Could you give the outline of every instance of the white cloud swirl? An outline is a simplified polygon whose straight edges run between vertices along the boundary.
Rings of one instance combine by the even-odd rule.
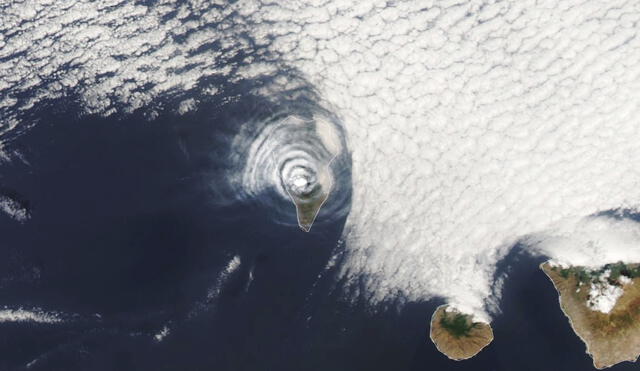
[[[232,167],[231,188],[238,191],[234,195],[241,200],[253,200],[260,203],[271,212],[275,221],[285,224],[296,224],[296,210],[293,200],[312,196],[317,193],[325,192],[330,194],[329,211],[321,210],[327,222],[337,219],[345,215],[346,201],[345,189],[349,187],[347,178],[340,176],[345,165],[344,161],[333,161],[340,155],[345,155],[345,143],[341,129],[330,117],[319,111],[302,115],[294,111],[283,111],[278,114],[244,123],[232,143],[233,152],[238,155],[230,157],[238,163]]]

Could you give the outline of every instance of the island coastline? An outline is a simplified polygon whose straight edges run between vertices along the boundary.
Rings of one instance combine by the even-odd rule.
[[[631,356],[625,355],[618,359],[611,360],[608,353],[603,357],[596,348],[600,348],[597,343],[600,339],[595,336],[588,338],[584,335],[591,335],[594,329],[580,326],[575,321],[582,322],[587,321],[581,315],[574,319],[573,317],[579,315],[579,313],[568,313],[564,300],[571,300],[566,297],[567,293],[563,293],[563,288],[558,283],[558,277],[554,274],[555,270],[553,265],[548,261],[538,265],[544,274],[549,278],[558,294],[558,303],[563,314],[568,320],[573,331],[586,346],[585,353],[591,357],[594,368],[599,369],[603,369],[608,368],[623,362],[636,362],[640,356],[640,347],[636,348],[635,356]],[[576,269],[578,272],[584,267],[572,267],[569,269]],[[635,278],[630,284],[634,284],[636,280],[640,283],[640,278]],[[628,330],[623,328],[621,331]],[[630,349],[627,354],[632,352]],[[614,306],[615,310],[618,307]],[[640,339],[640,332],[638,336]],[[607,359],[606,361],[601,358]]]
[[[493,341],[493,331],[490,324],[482,322],[473,322],[472,316],[461,312],[445,304],[436,308],[431,318],[429,335],[431,340],[438,350],[448,358],[455,361],[460,361],[471,358],[475,356]],[[447,312],[454,316],[453,322],[466,320],[466,328],[458,331],[443,326],[443,322],[446,318]]]

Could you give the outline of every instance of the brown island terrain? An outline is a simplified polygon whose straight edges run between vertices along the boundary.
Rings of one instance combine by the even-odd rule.
[[[319,212],[321,207],[327,199],[329,195],[329,192],[320,191],[312,197],[305,197],[290,195],[291,198],[296,208],[298,224],[303,231],[309,232],[314,221]]]
[[[322,206],[328,198],[333,184],[331,178],[328,164],[318,175],[317,181],[313,184],[308,183],[299,185],[299,187],[310,188],[302,192],[297,192],[287,188],[287,192],[295,206],[296,210],[298,225],[304,232],[309,232]]]
[[[445,305],[437,308],[432,317],[430,329],[430,337],[438,350],[452,360],[462,360],[470,358],[477,354],[493,340],[493,332],[489,324],[481,322],[473,322],[471,316],[459,312]]]
[[[609,367],[624,361],[636,361],[640,353],[640,264],[630,264],[618,263],[606,265],[598,269],[586,268],[578,266],[568,267],[552,266],[547,262],[540,266],[546,275],[550,278],[559,294],[559,301],[562,310],[568,318],[574,331],[586,345],[588,354],[593,358],[594,367],[601,369]],[[606,285],[620,293],[615,302],[607,313],[595,309],[588,304],[593,302],[593,288],[599,285]]]

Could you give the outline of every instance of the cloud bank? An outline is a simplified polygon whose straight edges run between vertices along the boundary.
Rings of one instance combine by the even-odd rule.
[[[217,95],[220,85],[198,86],[201,77],[221,77],[233,81],[274,74],[283,64],[300,70],[344,126],[352,154],[353,197],[345,235],[347,257],[342,266],[343,277],[374,304],[388,300],[423,300],[441,296],[457,307],[489,321],[487,303],[496,299],[493,278],[496,264],[519,239],[546,236],[534,250],[573,263],[596,258],[637,259],[636,249],[591,250],[582,245],[580,233],[563,236],[553,232],[568,225],[595,235],[592,240],[635,244],[632,222],[627,227],[602,219],[579,220],[602,211],[621,208],[634,209],[640,205],[640,93],[640,40],[637,34],[640,11],[633,1],[416,1],[350,0],[201,2],[193,0],[178,6],[167,0],[150,6],[113,1],[92,2],[9,3],[0,14],[0,109],[4,137],[23,126],[20,113],[49,99],[74,93],[89,111],[106,114],[146,107],[162,109],[158,96],[198,88]],[[197,102],[187,102],[175,110],[187,112]]]
[[[606,210],[640,205],[638,164],[640,159],[640,39],[636,36],[640,12],[631,2],[559,1],[456,1],[450,2],[318,1],[313,5],[271,5],[268,12],[255,12],[256,33],[267,33],[268,21],[275,18],[283,25],[300,27],[300,32],[277,34],[271,48],[285,60],[301,69],[343,118],[353,155],[353,204],[346,233],[348,256],[342,274],[365,287],[357,287],[375,303],[396,298],[422,300],[436,296],[488,320],[486,301],[493,296],[495,264],[521,237]],[[636,260],[637,253],[618,249],[603,255]],[[588,252],[576,246],[570,258],[580,262]],[[570,256],[561,249],[545,250],[551,257]],[[613,236],[612,229],[600,232]]]
[[[593,268],[620,261],[635,262],[640,262],[640,224],[632,219],[611,217],[612,216],[594,216],[572,221],[570,220],[557,224],[542,232],[534,234],[523,239],[524,243],[529,245],[533,250],[543,255],[549,256],[553,259],[553,263],[565,266],[572,265],[578,265]]]

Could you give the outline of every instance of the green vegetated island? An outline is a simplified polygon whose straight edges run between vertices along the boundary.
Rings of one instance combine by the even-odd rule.
[[[564,267],[551,264],[547,262],[539,266],[550,279],[558,292],[561,309],[568,318],[574,331],[586,345],[588,354],[592,356],[594,366],[599,369],[610,367],[624,361],[636,361],[640,353],[640,264],[628,264],[622,263],[608,264],[598,268],[590,268],[578,266]]]
[[[432,317],[430,329],[430,337],[437,349],[448,357],[453,360],[462,360],[470,358],[477,354],[493,340],[493,332],[489,324],[481,322],[473,322],[472,316],[460,312],[448,306],[444,305],[437,308]]]

